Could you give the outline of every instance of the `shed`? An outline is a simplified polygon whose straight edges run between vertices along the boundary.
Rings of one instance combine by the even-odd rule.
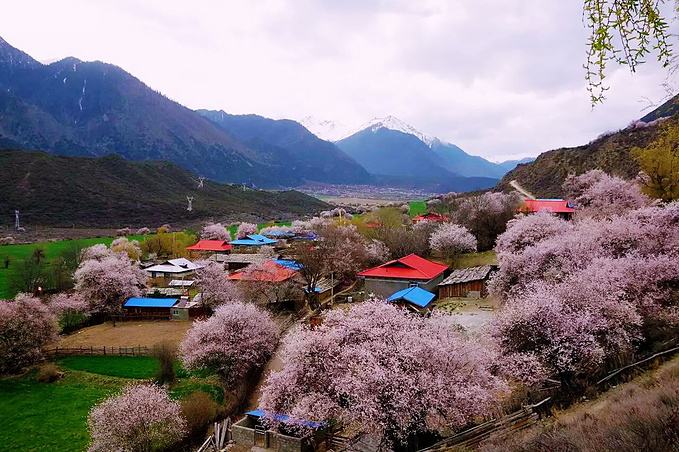
[[[181,299],[178,303],[173,306],[171,310],[172,318],[175,320],[189,320],[206,315],[206,313],[201,304],[195,301],[190,301],[187,299]]]
[[[282,414],[270,414],[269,418],[276,422],[278,427],[274,430],[266,421],[266,414],[262,409],[257,409],[246,412],[244,417],[234,424],[231,429],[233,442],[237,445],[248,449],[256,447],[260,448],[290,452],[310,452],[315,450],[314,446],[322,443],[326,436],[327,424],[323,422],[307,421],[293,421],[289,416]],[[299,426],[300,424],[307,428],[300,431]]]
[[[421,313],[427,311],[435,297],[435,294],[418,287],[409,287],[396,292],[387,298],[387,301],[398,305]]]
[[[143,317],[169,319],[171,318],[171,308],[179,301],[178,298],[161,298],[139,297],[131,297],[123,305],[124,312],[126,317]]]
[[[429,291],[434,291],[439,283],[443,280],[444,274],[448,267],[447,265],[427,260],[415,254],[410,255],[390,261],[379,266],[362,271],[357,275],[365,280],[365,291],[385,298],[402,289],[417,286]]]
[[[448,217],[437,213],[425,213],[414,217],[412,220],[413,223],[417,223],[423,221],[427,221],[440,222],[440,223],[448,221]]]
[[[439,298],[454,298],[458,297],[479,298],[485,298],[487,295],[487,281],[495,267],[491,265],[485,265],[455,270],[445,279],[438,285],[439,293]]]
[[[189,260],[184,258],[177,258],[165,261],[160,264],[155,265],[145,268],[145,271],[153,278],[171,278],[175,279],[193,274],[194,271],[203,267],[202,265],[196,264]]]

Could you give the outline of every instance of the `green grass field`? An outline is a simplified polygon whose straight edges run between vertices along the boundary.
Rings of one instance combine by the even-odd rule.
[[[87,417],[92,407],[104,399],[116,393],[126,385],[144,379],[152,378],[158,365],[154,358],[146,357],[89,356],[74,356],[60,359],[57,363],[65,374],[64,378],[54,383],[39,383],[32,372],[20,377],[0,378],[0,451],[85,451],[89,441]],[[189,373],[180,369],[178,382],[170,388],[170,395],[175,399],[182,399],[194,392],[201,391],[210,395],[219,403],[223,402],[223,391],[214,376]]]
[[[454,268],[464,268],[476,266],[487,265],[497,265],[497,257],[495,251],[491,250],[489,251],[474,253],[469,253],[459,256],[454,260],[453,265]]]
[[[0,299],[13,297],[14,293],[11,289],[10,284],[13,274],[21,269],[21,265],[24,260],[30,257],[36,248],[40,248],[44,249],[47,262],[51,262],[58,257],[65,251],[75,248],[82,249],[97,244],[102,243],[108,245],[113,241],[115,237],[98,237],[73,240],[66,240],[50,242],[41,242],[29,244],[5,245],[0,247]],[[143,241],[144,236],[138,236],[134,235],[127,238],[131,239]],[[10,260],[9,268],[4,269],[4,261],[7,256]]]
[[[427,208],[426,203],[425,201],[410,201],[409,204],[409,215],[412,217],[423,214],[427,212]]]

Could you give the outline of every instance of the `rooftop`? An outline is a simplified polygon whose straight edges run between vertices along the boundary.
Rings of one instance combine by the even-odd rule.
[[[186,248],[187,250],[192,251],[208,251],[217,252],[228,251],[232,249],[232,246],[228,242],[221,240],[200,240],[195,244]]]
[[[231,245],[246,246],[252,246],[273,245],[277,243],[277,241],[264,236],[260,234],[252,234],[243,238],[237,239],[230,242]]]
[[[240,281],[251,281],[274,282],[283,282],[297,275],[297,272],[288,268],[278,264],[274,261],[267,261],[257,268],[246,268],[231,274],[228,277],[229,280]]]
[[[124,307],[136,307],[159,308],[169,308],[173,306],[178,302],[178,298],[154,298],[136,297],[132,297],[125,302]]]
[[[390,302],[405,301],[414,305],[420,308],[426,308],[431,302],[435,298],[435,294],[427,291],[419,287],[410,287],[396,292],[386,299]]]
[[[479,266],[460,269],[455,270],[439,284],[439,286],[456,284],[485,279],[493,269],[493,266],[489,265],[485,265],[483,266]]]
[[[393,260],[379,266],[362,271],[357,275],[364,277],[387,278],[415,280],[429,280],[438,276],[446,270],[449,266],[428,260],[415,254],[411,254],[399,259]]]
[[[534,213],[536,212],[545,211],[555,213],[574,213],[575,211],[569,201],[561,199],[525,199],[524,202],[523,211]]]

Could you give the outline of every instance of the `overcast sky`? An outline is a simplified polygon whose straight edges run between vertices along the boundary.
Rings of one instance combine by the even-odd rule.
[[[425,133],[457,144],[469,152],[495,160],[536,155],[551,148],[584,144],[604,131],[616,129],[643,115],[644,98],[662,99],[665,73],[657,64],[648,64],[632,77],[625,69],[611,67],[609,100],[592,111],[582,78],[587,36],[582,21],[582,0],[416,0],[394,1],[347,0],[144,1],[122,0],[99,1],[81,0],[39,1],[22,0],[5,3],[0,14],[0,36],[42,62],[72,56],[85,60],[100,60],[119,65],[155,89],[191,108],[222,109],[231,113],[255,113],[270,117],[299,119],[307,115],[359,125],[376,116],[395,115]]]

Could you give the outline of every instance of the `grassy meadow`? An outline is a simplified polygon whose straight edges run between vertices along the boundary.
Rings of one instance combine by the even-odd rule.
[[[158,367],[157,360],[149,357],[101,356],[73,356],[57,360],[57,364],[64,373],[64,378],[52,383],[43,383],[36,381],[35,372],[16,377],[0,378],[0,424],[0,451],[82,451],[87,449],[89,439],[87,417],[92,407],[106,398],[118,392],[126,385],[152,379]],[[223,403],[223,391],[213,376],[205,376],[187,372],[177,365],[178,380],[170,390],[171,397],[180,400],[197,391],[205,392],[219,403]]]
[[[45,253],[45,258],[48,263],[57,258],[64,253],[76,249],[80,250],[93,245],[102,243],[108,245],[116,238],[114,237],[98,237],[94,238],[90,238],[32,243],[30,244],[20,244],[0,246],[0,299],[13,297],[14,294],[11,287],[11,282],[13,274],[21,270],[22,264],[25,259],[30,258],[35,249],[42,248]],[[145,236],[137,235],[128,236],[129,239],[142,241]],[[5,268],[5,259],[9,257],[9,267]]]

